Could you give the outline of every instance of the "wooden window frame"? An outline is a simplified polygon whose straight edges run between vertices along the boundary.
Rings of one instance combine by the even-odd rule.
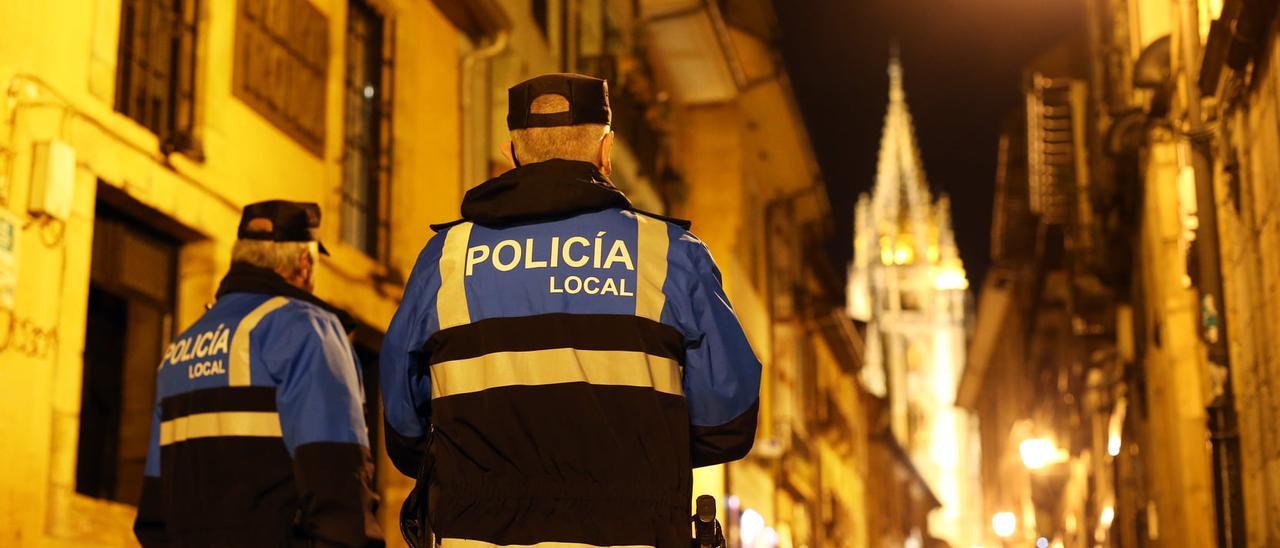
[[[345,34],[346,46],[343,91],[344,122],[343,129],[343,176],[340,211],[342,227],[341,240],[376,260],[387,260],[389,253],[390,227],[390,201],[393,157],[392,146],[393,141],[394,65],[395,28],[393,19],[379,6],[366,0],[348,0],[348,14]],[[369,97],[367,79],[373,71],[377,73],[378,86],[372,88],[373,97]],[[357,52],[352,48],[355,40],[369,42]],[[357,28],[358,21],[377,23],[370,28]],[[363,53],[369,56],[357,65],[353,56]],[[354,74],[355,66],[365,68],[366,74]],[[366,47],[376,41],[376,47]],[[355,185],[367,185],[362,190]]]

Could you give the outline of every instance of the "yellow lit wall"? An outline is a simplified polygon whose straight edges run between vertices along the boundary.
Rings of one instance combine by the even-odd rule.
[[[0,87],[8,92],[0,103],[0,190],[4,210],[28,225],[21,233],[16,308],[3,313],[33,330],[53,334],[50,352],[22,352],[13,345],[0,352],[0,384],[9,390],[0,401],[0,438],[6,440],[5,466],[0,471],[0,545],[131,545],[133,508],[75,494],[75,478],[83,350],[95,201],[99,179],[198,236],[181,250],[176,327],[188,326],[202,311],[227,264],[241,205],[255,200],[279,198],[320,202],[325,212],[322,234],[333,255],[323,261],[317,276],[318,293],[377,331],[386,328],[402,288],[372,281],[393,269],[406,273],[430,233],[426,224],[454,217],[458,201],[457,182],[457,64],[460,36],[428,1],[384,0],[376,3],[397,25],[392,197],[390,258],[382,264],[339,242],[343,70],[346,0],[312,1],[329,18],[331,47],[326,109],[327,139],[322,156],[314,156],[231,94],[235,2],[201,2],[197,105],[204,155],[203,162],[178,154],[162,157],[156,136],[113,109],[121,2],[109,0],[68,0],[57,2],[0,2]],[[53,138],[67,142],[76,151],[74,205],[61,242],[42,244],[57,227],[27,214],[32,142]],[[394,517],[408,485],[384,460],[382,522],[392,542],[399,540]]]
[[[1280,252],[1280,185],[1275,184],[1280,174],[1280,126],[1276,122],[1280,113],[1280,68],[1274,32],[1267,38],[1268,50],[1252,70],[1261,75],[1247,91],[1247,105],[1228,115],[1233,122],[1222,137],[1238,147],[1233,155],[1216,155],[1215,178],[1226,309],[1236,403],[1240,413],[1241,475],[1245,498],[1247,543],[1252,546],[1280,544],[1280,452],[1275,451],[1276,426],[1280,421],[1280,396],[1273,387],[1280,374],[1280,357],[1274,342],[1280,338]],[[1240,161],[1236,176],[1227,171],[1228,162]]]
[[[114,109],[121,0],[62,0],[55,2],[0,2],[0,147],[0,209],[26,225],[20,234],[18,291],[14,310],[0,310],[0,335],[11,317],[23,339],[45,341],[28,352],[15,343],[0,350],[0,385],[10,390],[0,401],[0,434],[6,454],[0,474],[0,546],[132,546],[133,507],[76,495],[75,482],[84,346],[95,212],[100,187],[115,189],[182,230],[175,329],[186,327],[202,313],[227,265],[242,205],[273,197],[319,202],[324,210],[323,238],[334,255],[323,260],[317,275],[318,295],[351,312],[372,331],[384,330],[403,292],[396,275],[406,275],[430,232],[427,224],[455,219],[462,189],[479,181],[461,180],[460,59],[474,47],[426,0],[369,0],[396,24],[389,257],[379,262],[340,242],[344,65],[347,0],[308,0],[328,18],[330,45],[325,110],[327,140],[321,155],[308,151],[232,94],[236,2],[200,1],[196,102],[203,159],[161,154],[157,136]],[[774,319],[760,273],[771,260],[759,220],[769,199],[810,186],[817,173],[803,130],[782,78],[756,87],[750,112],[766,113],[758,124],[784,123],[791,132],[752,131],[736,101],[674,107],[676,163],[688,185],[688,197],[672,214],[693,217],[696,231],[710,246],[725,276],[727,291],[766,369],[761,412],[761,440],[775,435]],[[505,89],[533,73],[558,70],[561,2],[552,1],[547,34],[532,25],[528,0],[499,0],[515,25],[509,46],[477,74],[472,89],[474,127],[486,134],[467,141],[478,147],[504,141]],[[814,501],[794,502],[787,512],[797,523],[779,522],[777,461],[755,455],[744,462],[697,470],[694,494],[738,495],[778,527],[802,536],[814,528],[799,522],[822,514]],[[66,141],[76,152],[74,206],[64,228],[28,214],[33,143],[50,139]],[[842,482],[832,487],[858,531],[864,469],[847,464],[848,454],[865,454],[865,437],[858,435],[846,447],[825,441],[810,464]],[[381,521],[390,545],[401,545],[396,516],[410,485],[381,455]],[[823,374],[826,389],[839,391],[847,422],[863,417],[847,373]],[[652,187],[640,184],[630,189],[640,205],[656,210],[661,205]],[[497,161],[490,146],[473,153],[478,163]],[[839,370],[829,351],[819,359],[826,370]],[[788,413],[799,413],[807,402],[789,398]],[[761,169],[776,176],[754,178],[750,174]]]
[[[1145,441],[1150,450],[1150,484],[1161,538],[1176,539],[1189,545],[1213,545],[1213,496],[1209,454],[1205,446],[1207,437],[1205,407],[1208,402],[1204,352],[1196,336],[1197,311],[1194,291],[1184,285],[1182,273],[1186,263],[1180,241],[1182,230],[1176,181],[1181,167],[1176,145],[1168,141],[1156,141],[1149,156],[1146,175],[1142,234],[1140,250],[1144,259],[1138,275],[1145,292],[1146,310],[1134,312],[1148,315],[1146,324],[1153,327],[1148,337],[1145,367],[1151,439]]]
[[[1175,3],[1169,0],[1130,0],[1129,4],[1131,47],[1132,58],[1136,59],[1143,49],[1156,40],[1170,33],[1172,28],[1174,9]]]

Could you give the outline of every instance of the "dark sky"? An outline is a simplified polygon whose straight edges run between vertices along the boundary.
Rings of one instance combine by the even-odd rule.
[[[853,203],[857,195],[873,186],[882,123],[887,103],[887,62],[890,43],[896,38],[901,48],[905,89],[930,187],[951,196],[954,227],[972,287],[977,288],[988,266],[991,212],[999,120],[1020,103],[1021,68],[1033,57],[1079,27],[1081,18],[1080,0],[774,0],[781,26],[783,55],[829,189],[836,233],[836,257],[842,264],[851,257]]]

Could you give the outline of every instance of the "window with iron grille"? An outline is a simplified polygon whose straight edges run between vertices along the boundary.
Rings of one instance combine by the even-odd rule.
[[[146,127],[158,136],[164,151],[190,151],[194,146],[196,41],[199,0],[122,0],[115,109]]]
[[[350,0],[349,5],[346,46],[344,149],[344,172],[341,215],[342,216],[342,240],[376,259],[385,259],[389,228],[389,186],[391,175],[391,128],[392,68],[391,55],[393,43],[391,27],[380,13],[363,0]]]

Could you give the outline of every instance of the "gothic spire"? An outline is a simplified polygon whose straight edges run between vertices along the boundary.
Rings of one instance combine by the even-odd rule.
[[[910,226],[923,226],[928,221],[931,200],[925,180],[903,84],[903,71],[896,42],[892,47],[888,67],[889,83],[888,104],[881,139],[874,196],[875,207],[881,219],[896,219],[902,224]]]
[[[902,83],[902,71],[899,47],[896,41],[891,46],[890,58],[888,68],[888,72],[890,79],[890,89],[889,96],[891,104],[901,104],[905,105],[905,94]]]

